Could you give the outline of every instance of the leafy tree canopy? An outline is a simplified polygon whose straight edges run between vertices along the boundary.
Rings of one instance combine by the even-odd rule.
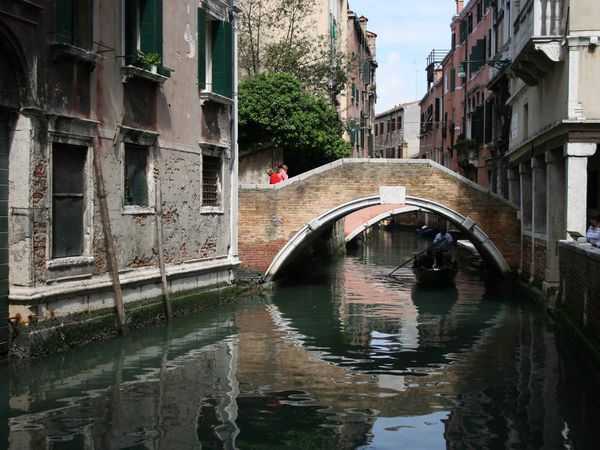
[[[336,111],[321,98],[316,97],[307,92],[302,84],[289,73],[263,73],[251,77],[242,82],[239,87],[239,145],[242,150],[259,150],[269,148],[283,149],[285,155],[285,159],[290,168],[290,174],[300,173],[340,158],[350,156],[351,150],[349,144],[342,139],[342,123]]]

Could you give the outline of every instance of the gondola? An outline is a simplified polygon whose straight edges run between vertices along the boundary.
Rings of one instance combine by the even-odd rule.
[[[437,287],[450,286],[454,285],[455,278],[458,271],[456,263],[451,263],[450,265],[439,267],[435,265],[428,264],[423,264],[423,258],[416,258],[412,269],[416,279],[417,284],[424,286]]]

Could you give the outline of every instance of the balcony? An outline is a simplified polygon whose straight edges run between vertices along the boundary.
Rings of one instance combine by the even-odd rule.
[[[566,26],[566,12],[564,8],[564,0],[526,0],[513,24],[513,45],[512,52],[513,58],[512,71],[527,84],[533,86],[538,84],[539,80],[552,70],[554,64],[562,60],[561,40],[563,39]]]

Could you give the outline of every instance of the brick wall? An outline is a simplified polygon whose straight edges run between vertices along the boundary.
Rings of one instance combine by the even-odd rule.
[[[557,311],[568,317],[585,337],[596,343],[600,343],[600,276],[600,249],[595,248],[588,244],[578,244],[573,242],[561,241],[559,248],[560,270],[560,285],[559,298],[557,304]]]
[[[544,279],[546,266],[546,244],[545,240],[535,238],[535,257],[534,255],[535,263],[534,271],[533,275],[534,279],[541,283]],[[523,262],[522,273],[528,277],[531,276],[532,250],[531,236],[523,235],[523,242],[522,250],[523,258]]]
[[[353,161],[330,165],[330,169],[318,171],[270,188],[244,187],[240,188],[239,207],[239,256],[244,266],[261,270],[265,270],[282,247],[305,225],[313,219],[326,212],[349,201],[379,195],[379,186],[406,186],[408,195],[433,201],[445,205],[463,215],[471,217],[496,245],[511,267],[516,268],[519,260],[520,225],[514,208],[457,177],[428,163],[386,163],[381,160],[377,163]]]

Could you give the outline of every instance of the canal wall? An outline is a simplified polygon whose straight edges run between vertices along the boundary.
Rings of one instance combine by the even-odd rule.
[[[578,243],[571,241],[560,241],[559,246],[560,272],[560,283],[555,310],[557,318],[587,349],[594,358],[600,364],[600,250],[587,243]]]
[[[37,322],[18,323],[13,326],[8,356],[9,360],[20,360],[59,353],[91,343],[116,337],[120,334],[113,307],[101,310],[70,314],[69,316],[56,317]],[[174,318],[200,312],[212,307],[235,302],[257,293],[257,287],[253,284],[238,284],[236,285],[226,285],[208,290],[191,293],[172,298],[172,314]],[[164,303],[162,297],[125,304],[127,331],[161,324],[166,322]]]

